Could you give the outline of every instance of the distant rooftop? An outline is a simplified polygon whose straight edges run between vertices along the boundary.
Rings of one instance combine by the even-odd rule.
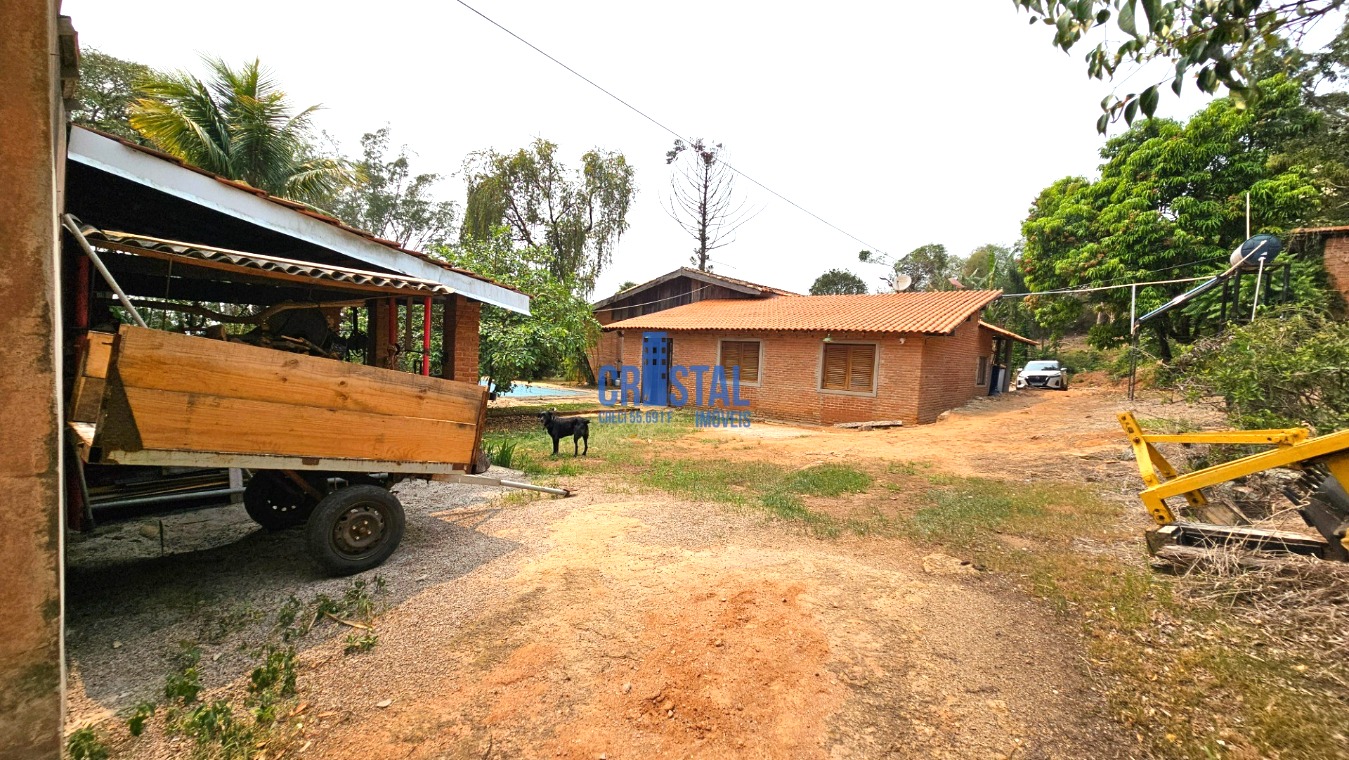
[[[913,292],[861,295],[800,296],[784,298],[705,300],[608,324],[604,330],[627,329],[685,331],[836,331],[843,332],[947,334],[999,297],[1001,291],[961,290],[938,292]]]
[[[664,275],[626,289],[592,304],[592,308],[602,308],[661,284],[680,277],[685,277],[708,284],[720,285],[746,294],[764,297],[769,296],[800,296],[801,294],[722,275],[686,267],[682,267]]]

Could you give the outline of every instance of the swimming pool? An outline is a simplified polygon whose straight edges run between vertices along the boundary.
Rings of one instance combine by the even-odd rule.
[[[497,394],[502,398],[524,398],[554,396],[581,396],[588,395],[590,391],[571,389],[539,386],[523,383],[516,383],[509,392]]]

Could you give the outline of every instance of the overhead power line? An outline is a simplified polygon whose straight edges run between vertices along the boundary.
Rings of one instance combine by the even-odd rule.
[[[1183,283],[1212,279],[1212,276],[1195,277],[1132,283],[1081,288],[1020,293],[1003,294],[998,298],[1017,298],[1033,296],[1056,295],[1067,295],[1144,286]]]
[[[564,69],[654,125],[682,141],[691,142],[689,138],[638,108],[609,90],[472,6],[463,0],[456,0],[459,4],[515,39]],[[727,168],[763,190],[836,231],[875,252],[886,255],[884,251],[813,212],[727,162],[722,161]]]

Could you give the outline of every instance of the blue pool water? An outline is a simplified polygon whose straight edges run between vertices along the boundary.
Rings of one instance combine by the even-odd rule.
[[[523,398],[553,396],[582,396],[587,395],[589,391],[536,386],[522,383],[517,383],[508,393],[499,393],[497,397],[510,398]]]

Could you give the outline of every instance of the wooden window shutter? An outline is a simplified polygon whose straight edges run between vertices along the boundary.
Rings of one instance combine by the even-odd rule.
[[[849,390],[861,392],[870,392],[874,390],[875,345],[858,345],[850,347],[850,352]]]
[[[869,393],[874,391],[875,353],[875,345],[843,344],[825,344],[821,381],[821,388],[828,390],[837,390]]]
[[[759,381],[759,367],[760,341],[722,341],[720,363],[729,378],[734,367],[740,367],[740,378],[742,382],[754,383]]]
[[[822,387],[831,390],[847,390],[848,372],[848,346],[837,344],[829,344],[825,346],[822,379]]]

